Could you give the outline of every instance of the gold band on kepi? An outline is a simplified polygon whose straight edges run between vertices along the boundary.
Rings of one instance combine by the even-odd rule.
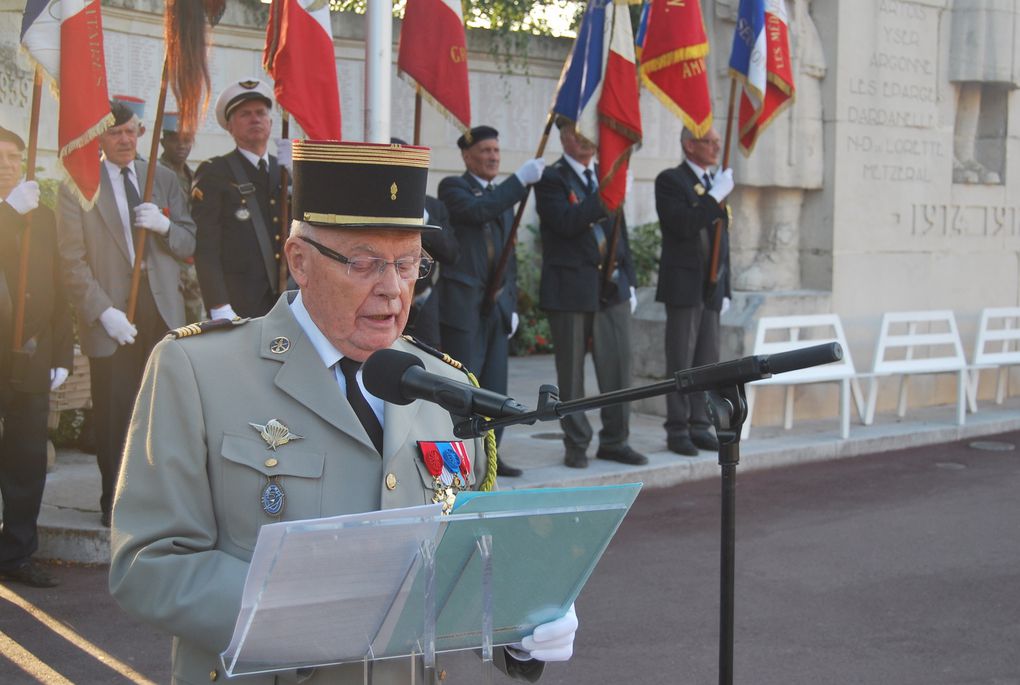
[[[294,218],[317,226],[337,228],[413,230],[417,231],[439,229],[424,223],[424,204],[430,153],[430,148],[416,146],[307,140],[294,140],[292,153],[293,171],[293,188],[292,205]]]

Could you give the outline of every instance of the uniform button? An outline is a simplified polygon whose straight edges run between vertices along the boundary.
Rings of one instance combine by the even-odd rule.
[[[390,473],[386,475],[385,482],[387,489],[391,491],[396,489],[398,483],[397,478],[394,473]]]
[[[279,223],[279,221],[278,217],[273,217],[272,221],[274,222],[272,223]]]
[[[218,674],[217,670],[213,669],[215,670],[210,671],[209,676],[210,681],[217,681],[218,679]]]
[[[278,465],[278,460],[272,457],[267,459],[264,461],[266,467],[272,468]]]
[[[271,198],[269,202],[270,202],[271,205],[275,205],[276,203],[276,202],[275,198]]]
[[[278,262],[280,258],[280,254],[278,253],[275,254],[275,258]]]
[[[279,234],[277,234],[275,235],[275,239],[278,243],[279,242],[281,238]]]

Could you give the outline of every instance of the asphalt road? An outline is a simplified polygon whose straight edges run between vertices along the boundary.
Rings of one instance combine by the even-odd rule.
[[[738,472],[735,682],[756,685],[835,684],[1020,685],[1020,451],[983,451],[959,443],[770,471]],[[715,480],[642,493],[576,604],[581,625],[572,662],[550,665],[542,682],[551,685],[606,683],[718,683],[719,483]],[[74,683],[121,683],[141,680],[131,670],[156,683],[169,682],[169,638],[128,619],[107,596],[105,568],[55,567],[64,585],[49,591],[0,584],[0,680],[4,683],[60,682],[60,676]],[[13,602],[29,602],[56,620],[47,625]],[[470,673],[460,673],[446,682],[478,682]],[[1018,445],[1020,432],[990,439]]]

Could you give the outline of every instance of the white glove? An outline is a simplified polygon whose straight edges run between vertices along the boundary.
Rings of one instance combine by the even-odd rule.
[[[231,320],[238,317],[229,303],[218,307],[213,307],[210,311],[210,319],[226,319]]]
[[[632,285],[630,288],[630,308],[631,314],[635,313],[638,303],[636,292],[636,288]]]
[[[575,634],[578,626],[578,622],[573,603],[567,613],[559,619],[537,626],[532,634],[523,638],[522,642],[512,645],[508,650],[509,654],[515,658],[522,661],[532,659],[546,662],[551,661],[568,661],[572,656]]]
[[[134,343],[137,333],[137,329],[128,319],[124,312],[111,306],[101,313],[99,319],[108,335],[122,345]]]
[[[716,201],[720,203],[731,193],[735,186],[732,169],[728,168],[716,174],[714,178],[712,187],[708,192]]]
[[[625,181],[625,197],[631,197],[634,183],[634,177],[633,170],[628,163],[627,170]]]
[[[536,183],[541,179],[545,166],[545,161],[541,158],[536,158],[527,161],[514,173],[523,185],[530,185]]]
[[[290,171],[292,166],[292,140],[288,138],[279,138],[275,140],[277,148],[277,160],[279,165]]]
[[[65,382],[69,375],[69,370],[62,367],[55,367],[50,370],[50,375],[51,383],[50,390],[55,391]]]
[[[40,195],[40,191],[38,183],[34,181],[24,181],[13,188],[5,200],[17,213],[23,215],[37,208],[39,204]]]
[[[513,312],[511,318],[511,330],[507,337],[508,339],[514,336],[518,329],[520,320],[517,312]]]
[[[142,203],[134,208],[135,218],[134,225],[151,231],[159,235],[164,236],[168,233],[170,225],[170,219],[164,215],[158,206],[153,203]]]
[[[731,299],[728,297],[723,297],[721,304],[720,315],[724,314],[730,309],[731,303]]]

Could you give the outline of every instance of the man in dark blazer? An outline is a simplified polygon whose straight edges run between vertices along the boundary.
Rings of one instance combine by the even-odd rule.
[[[212,319],[263,316],[275,304],[279,294],[279,267],[286,228],[280,225],[281,166],[290,165],[289,141],[277,140],[280,159],[267,152],[271,129],[272,89],[258,79],[245,79],[229,85],[218,97],[215,110],[218,122],[234,139],[237,148],[228,154],[211,158],[197,168],[191,196],[191,212],[198,228],[195,261],[203,300]]]
[[[662,236],[662,244],[656,300],[666,304],[666,327],[665,346],[667,374],[719,361],[719,317],[731,298],[728,232],[730,212],[722,203],[734,186],[731,169],[713,172],[719,161],[720,137],[713,129],[700,139],[685,128],[680,137],[686,160],[678,166],[661,172],[655,180],[655,198]],[[700,449],[718,450],[718,441],[713,433],[703,395],[673,393],[667,396],[667,419],[665,423],[668,449],[681,455],[696,456]],[[718,278],[715,284],[708,282],[716,221],[722,221]]]
[[[3,501],[2,522],[0,529],[0,580],[10,580],[37,587],[57,586],[56,578],[30,559],[38,546],[37,521],[46,479],[49,394],[63,383],[73,365],[73,339],[70,310],[63,293],[60,276],[55,217],[51,210],[39,205],[39,185],[34,181],[21,181],[24,143],[18,135],[0,126],[0,421],[4,422],[0,443],[0,495]],[[16,314],[21,250],[28,239],[29,252],[22,337],[15,350],[12,336]]]
[[[550,323],[561,401],[584,398],[584,361],[589,342],[601,393],[628,388],[631,380],[631,317],[636,300],[636,280],[625,221],[620,216],[620,231],[613,260],[608,259],[615,219],[608,214],[599,196],[594,144],[578,134],[572,121],[557,120],[564,155],[547,169],[535,188],[542,243],[542,267],[539,303]],[[603,408],[597,457],[635,465],[647,463],[647,458],[629,447],[629,403]],[[584,413],[575,413],[559,420],[564,431],[565,465],[575,468],[588,467],[586,450],[592,438],[592,428]],[[613,270],[609,280],[603,277],[611,265]]]
[[[458,262],[443,269],[440,278],[440,332],[443,351],[460,361],[476,375],[481,387],[503,394],[507,391],[508,339],[516,329],[516,259],[510,255],[507,269],[500,283],[495,304],[489,312],[481,312],[487,286],[505,248],[513,221],[513,206],[527,195],[527,186],[539,182],[544,168],[544,160],[534,158],[524,163],[519,170],[499,184],[492,183],[499,173],[500,151],[497,130],[489,126],[477,126],[457,140],[466,168],[464,175],[444,178],[439,185],[439,199],[446,205],[460,250]],[[500,463],[499,475],[520,476],[520,470]]]
[[[135,114],[118,102],[111,105],[115,124],[100,135],[100,193],[92,209],[84,209],[70,187],[63,183],[59,195],[58,237],[67,294],[77,313],[79,339],[84,353],[89,357],[97,459],[102,477],[101,522],[109,526],[114,488],[132,407],[150,351],[169,329],[180,326],[185,322],[184,300],[180,291],[180,261],[194,253],[195,227],[188,212],[187,201],[173,172],[156,164],[151,202],[141,202],[148,166],[135,160],[139,122]],[[135,257],[134,231],[142,231],[147,240],[133,322],[126,316]]]

